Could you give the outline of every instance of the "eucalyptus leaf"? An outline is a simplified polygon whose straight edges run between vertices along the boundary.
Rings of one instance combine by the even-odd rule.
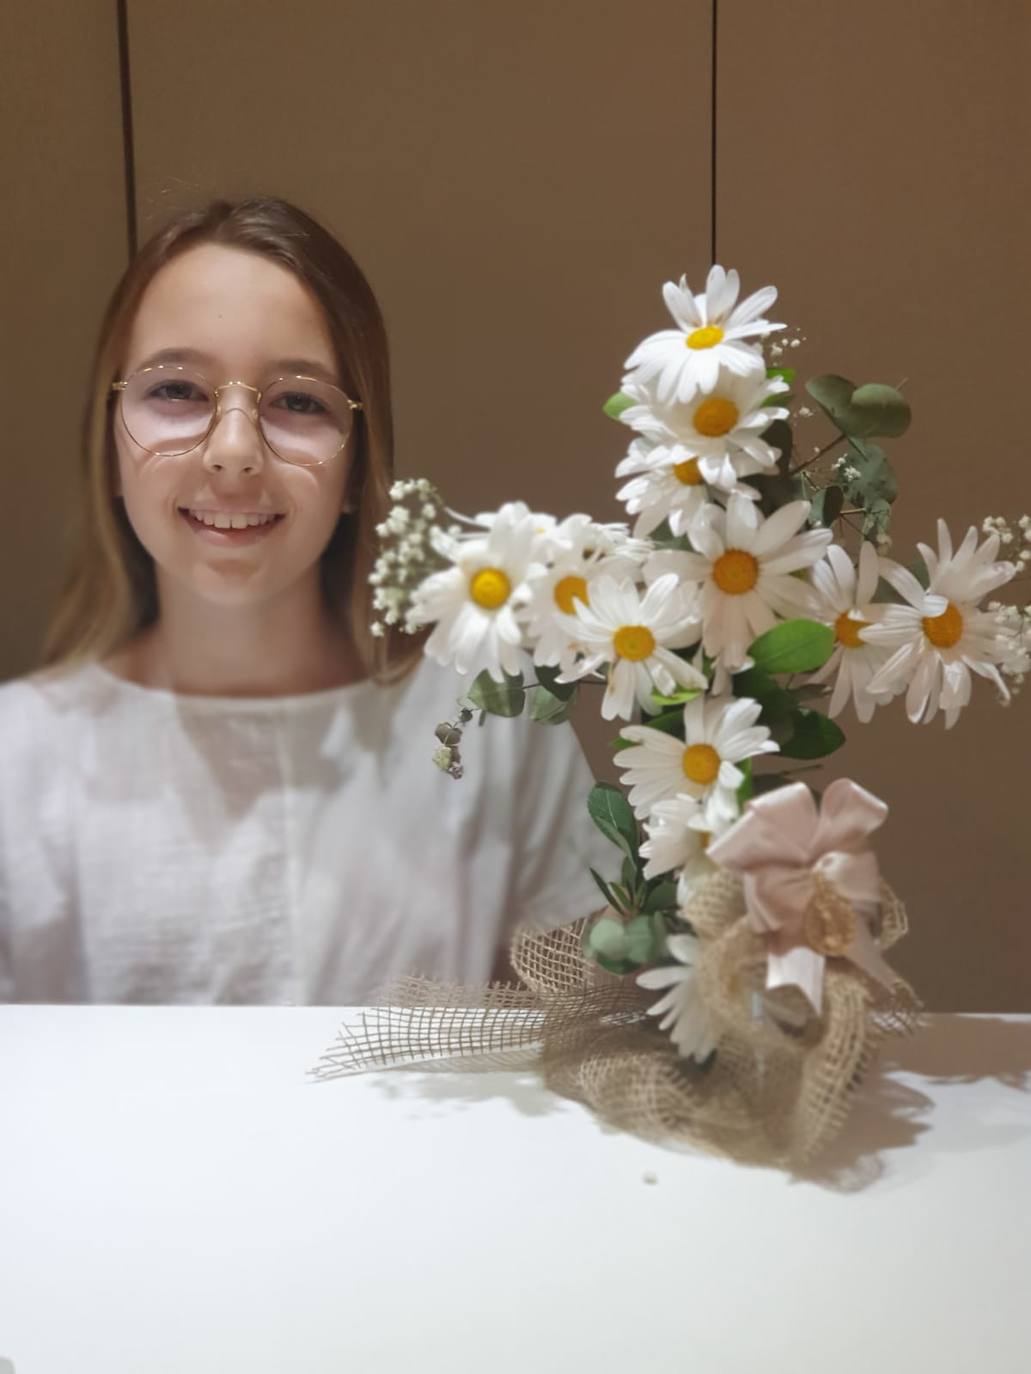
[[[557,680],[561,672],[561,668],[557,666],[536,665],[537,682],[543,686],[554,696],[562,700],[568,699],[576,693],[578,686],[578,682],[564,683]]]
[[[477,677],[468,692],[468,699],[478,708],[491,714],[510,718],[518,716],[522,713],[525,703],[526,692],[523,686],[522,674],[511,676],[505,675],[505,680],[499,684],[485,669]]]
[[[553,694],[548,688],[538,685],[530,691],[529,715],[533,721],[548,724],[558,724],[569,720],[575,701],[575,697],[561,698]]]
[[[905,397],[894,387],[879,383],[868,383],[856,388],[851,399],[851,410],[865,418],[865,431],[851,431],[869,436],[898,437],[906,432],[911,422],[911,408]]]
[[[870,438],[876,436],[897,437],[907,430],[912,416],[908,402],[897,389],[880,383],[867,383],[857,387],[848,379],[832,373],[811,378],[806,384],[806,389],[842,433],[854,438]]]
[[[662,920],[654,915],[636,915],[625,922],[615,917],[603,916],[588,926],[583,938],[583,946],[586,952],[608,971],[623,976],[663,957],[666,951],[665,929]]]
[[[824,664],[834,650],[834,633],[831,627],[809,619],[800,618],[784,621],[759,636],[749,647],[748,652],[756,667],[768,673],[791,673],[813,671]]]
[[[887,455],[878,445],[860,440],[850,440],[842,467],[850,469],[857,475],[839,479],[847,496],[856,504],[867,507],[874,501],[894,502],[898,494],[898,482]]]
[[[655,923],[650,915],[639,915],[628,922],[626,929],[625,957],[637,966],[652,962],[657,956]]]

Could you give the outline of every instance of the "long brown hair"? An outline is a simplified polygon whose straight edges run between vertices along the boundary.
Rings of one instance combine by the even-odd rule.
[[[355,449],[350,490],[355,500],[355,512],[342,516],[321,558],[321,584],[327,606],[349,632],[366,674],[386,682],[409,670],[417,656],[412,639],[392,631],[378,640],[368,630],[374,616],[368,577],[377,553],[375,527],[387,514],[393,467],[393,440],[388,345],[383,319],[372,289],[354,260],[337,239],[297,205],[276,197],[256,196],[235,200],[215,199],[177,213],[141,247],[113,291],[99,329],[81,435],[80,490],[69,540],[72,550],[62,589],[43,642],[41,664],[47,668],[105,656],[159,617],[155,563],[138,538],[116,493],[117,461],[112,430],[115,397],[109,387],[121,374],[133,320],[143,293],[160,268],[187,249],[207,242],[255,251],[287,267],[314,292],[324,308],[344,391],[364,404],[356,413]]]

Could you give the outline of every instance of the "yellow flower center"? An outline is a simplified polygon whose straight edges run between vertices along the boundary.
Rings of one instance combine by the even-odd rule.
[[[724,337],[724,332],[718,325],[707,325],[696,329],[685,340],[686,346],[697,350],[710,348],[720,343]]]
[[[738,421],[740,412],[735,404],[728,398],[715,395],[704,399],[694,411],[693,420],[696,431],[708,437],[720,437],[731,431]]]
[[[470,584],[470,596],[477,605],[488,610],[495,610],[506,602],[511,592],[511,583],[505,572],[499,568],[488,567],[479,570],[472,578]]]
[[[721,760],[715,749],[709,744],[694,744],[684,750],[682,757],[683,772],[690,781],[698,785],[707,786],[716,780],[719,772]]]
[[[574,614],[574,597],[586,605],[588,601],[587,586],[584,578],[574,575],[570,575],[563,578],[555,585],[553,593],[555,602],[565,614]]]
[[[964,627],[963,617],[955,605],[949,602],[945,611],[937,617],[924,617],[922,621],[924,633],[931,644],[938,648],[951,648],[961,639]]]
[[[613,637],[614,650],[619,657],[633,661],[638,661],[648,658],[655,650],[655,640],[651,631],[645,626],[623,626],[616,631]]]
[[[750,591],[755,585],[758,579],[758,562],[749,552],[736,549],[730,549],[720,556],[713,565],[713,579],[720,590],[729,595],[739,595]]]
[[[678,480],[685,485],[696,485],[701,483],[703,479],[699,471],[697,459],[691,458],[674,464],[673,471]]]
[[[852,619],[846,611],[837,617],[834,626],[834,632],[837,641],[846,648],[858,648],[865,647],[864,642],[859,637],[859,631],[871,623],[863,620]]]

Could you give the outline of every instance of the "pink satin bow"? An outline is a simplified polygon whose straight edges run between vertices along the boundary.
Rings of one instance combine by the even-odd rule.
[[[742,817],[707,847],[707,857],[719,866],[742,875],[749,925],[768,938],[767,988],[797,984],[820,1013],[826,957],[845,957],[889,988],[896,979],[870,934],[867,922],[878,910],[880,877],[876,857],[867,845],[868,836],[885,821],[888,805],[849,779],[837,779],[827,787],[819,810],[810,789],[803,783],[788,784],[749,802]]]

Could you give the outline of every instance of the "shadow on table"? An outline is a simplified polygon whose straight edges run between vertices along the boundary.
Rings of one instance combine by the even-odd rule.
[[[792,1178],[845,1192],[857,1192],[889,1177],[889,1153],[912,1145],[932,1126],[936,1102],[912,1084],[896,1081],[893,1075],[918,1076],[940,1091],[941,1087],[994,1082],[1022,1094],[1031,1092],[1031,1022],[1016,1023],[999,1018],[979,1017],[959,1021],[943,1018],[932,1020],[911,1038],[888,1041],[855,1101],[843,1131],[808,1169],[796,1171]],[[946,1147],[973,1150],[1000,1145],[1031,1134],[1031,1110],[1025,1123],[987,1123],[972,1113],[959,1144]]]
[[[430,1113],[442,1107],[465,1109],[491,1099],[505,1098],[520,1113],[529,1117],[539,1117],[568,1110],[571,1104],[545,1087],[541,1075],[524,1059],[510,1059],[504,1071],[489,1063],[480,1067],[470,1062],[457,1066],[421,1064],[413,1067],[392,1069],[380,1073],[375,1080],[376,1086],[386,1097],[409,1100],[415,1105],[430,1107]],[[615,1130],[602,1122],[598,1123],[604,1131]]]

